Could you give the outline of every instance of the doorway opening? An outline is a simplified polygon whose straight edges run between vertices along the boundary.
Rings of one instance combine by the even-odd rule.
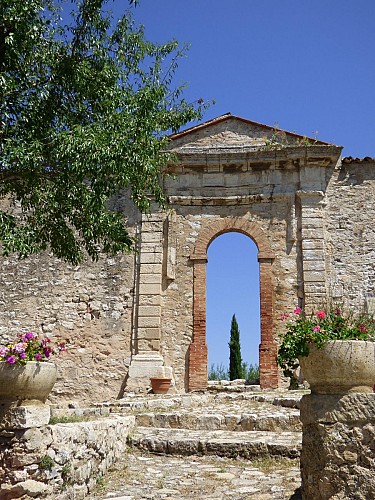
[[[238,232],[251,238],[255,243],[258,249],[258,256],[260,280],[260,306],[261,342],[259,346],[259,367],[260,387],[265,389],[278,387],[278,369],[276,361],[277,351],[277,343],[274,336],[273,295],[274,282],[272,264],[275,257],[266,234],[256,222],[250,222],[242,218],[235,218],[227,217],[218,219],[207,227],[201,230],[190,258],[193,265],[193,335],[188,354],[188,390],[193,391],[207,388],[207,378],[208,352],[206,340],[206,279],[207,251],[211,243],[219,236],[229,232]]]
[[[241,233],[232,231],[222,234],[213,240],[208,248],[207,254],[208,258],[206,282],[207,305],[206,310],[206,339],[208,347],[208,379],[229,379],[229,345],[232,316],[235,315],[240,333],[241,356],[243,363],[243,378],[256,379],[259,368],[259,345],[261,341],[260,328],[260,285],[258,255],[258,248],[251,238]]]

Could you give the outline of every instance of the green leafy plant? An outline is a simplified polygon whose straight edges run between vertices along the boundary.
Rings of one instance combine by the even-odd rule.
[[[61,470],[61,474],[63,481],[62,488],[64,489],[71,481],[71,473],[72,467],[70,462],[68,462],[64,464]]]
[[[283,369],[284,375],[293,379],[295,370],[299,367],[298,357],[306,357],[309,353],[309,344],[314,344],[318,348],[322,348],[328,341],[337,340],[364,340],[375,341],[375,321],[373,316],[365,313],[355,314],[352,312],[344,312],[339,305],[338,307],[330,307],[313,312],[310,316],[306,316],[300,308],[296,307],[293,314],[286,313],[282,315],[280,320],[287,323],[286,331],[280,336],[282,341],[278,351],[277,362],[279,366]]]
[[[64,342],[60,342],[53,347],[51,341],[48,337],[39,340],[37,335],[31,331],[24,334],[20,333],[16,341],[5,346],[0,346],[0,360],[12,365],[17,364],[24,365],[29,361],[37,361],[41,362],[49,361],[51,356],[67,349]]]
[[[145,39],[145,28],[136,25],[130,11],[125,11],[118,19],[111,13],[109,0],[74,0],[67,2],[60,0],[8,0],[1,3],[0,14],[0,200],[4,201],[0,210],[0,252],[5,255],[15,252],[22,258],[48,249],[56,256],[76,265],[88,256],[97,261],[101,252],[108,254],[133,250],[134,244],[121,210],[113,200],[125,189],[140,212],[149,212],[151,199],[163,206],[166,202],[162,181],[170,155],[164,153],[171,132],[176,132],[187,123],[201,118],[206,105],[200,97],[190,103],[182,98],[183,86],[173,85],[179,59],[185,55],[186,49],[173,40],[158,45]]]
[[[244,378],[247,380],[255,380],[255,381],[259,379],[259,365],[255,364],[248,364],[247,362],[243,362],[242,365],[242,378]]]
[[[44,455],[40,461],[39,464],[39,469],[46,470],[50,470],[55,464],[54,460],[49,456],[48,455]]]
[[[216,365],[212,363],[209,370],[208,376],[208,380],[229,380],[229,370],[221,363]]]

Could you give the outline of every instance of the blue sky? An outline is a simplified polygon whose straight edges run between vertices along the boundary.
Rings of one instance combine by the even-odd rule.
[[[245,118],[313,137],[317,130],[319,139],[345,147],[343,156],[375,156],[375,0],[141,0],[140,6],[132,10],[137,21],[145,25],[147,38],[157,42],[164,42],[172,38],[192,44],[188,54],[180,63],[175,82],[189,84],[184,94],[187,100],[194,101],[200,98],[217,101],[204,115],[204,120],[230,112]],[[254,244],[244,236],[232,233],[220,237],[211,244],[209,251],[207,301],[207,331],[210,363],[227,363],[230,324],[232,313],[236,314],[241,334],[243,358],[250,363],[258,362],[259,326],[259,307],[258,268]],[[127,0],[114,0],[115,10],[128,5]]]

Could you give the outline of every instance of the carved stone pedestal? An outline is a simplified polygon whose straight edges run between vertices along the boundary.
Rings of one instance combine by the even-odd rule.
[[[134,356],[129,367],[128,378],[126,386],[127,390],[134,390],[145,391],[147,387],[150,387],[150,377],[169,378],[173,380],[173,373],[172,368],[164,365],[163,357],[158,353],[142,353]]]
[[[375,498],[375,394],[352,393],[343,395],[305,395],[301,401],[301,418],[303,426],[303,435],[301,459],[302,493],[303,500],[354,499],[364,499]]]

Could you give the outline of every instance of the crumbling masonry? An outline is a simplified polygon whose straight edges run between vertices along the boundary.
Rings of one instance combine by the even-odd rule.
[[[16,258],[1,259],[0,336],[3,341],[13,338],[18,331],[30,330],[70,340],[71,348],[58,360],[59,376],[52,398],[61,401],[91,401],[115,398],[127,390],[147,390],[150,376],[171,375],[179,392],[203,389],[207,386],[206,303],[206,280],[207,248],[216,237],[230,231],[242,232],[257,244],[260,273],[260,314],[261,318],[260,381],[262,387],[277,387],[281,381],[276,364],[278,317],[298,304],[310,309],[329,298],[373,311],[375,296],[375,159],[340,159],[341,147],[303,137],[230,115],[225,115],[171,137],[170,148],[176,155],[176,162],[169,165],[170,175],[163,180],[170,207],[162,212],[156,206],[148,216],[138,214],[124,194],[116,200],[117,208],[122,210],[131,231],[137,238],[139,248],[136,255],[121,255],[115,258],[104,257],[98,262],[72,267],[45,254],[19,262]]]

